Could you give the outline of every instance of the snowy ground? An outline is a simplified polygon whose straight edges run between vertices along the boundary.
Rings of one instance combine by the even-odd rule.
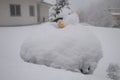
[[[94,74],[95,75],[87,75],[87,76],[80,73],[75,73],[68,71],[57,69],[49,68],[44,66],[27,63],[25,62],[21,59],[19,54],[20,50],[20,46],[21,46],[23,41],[25,40],[27,36],[31,34],[36,30],[40,29],[39,25],[34,25],[36,26],[30,26],[24,27],[26,26],[20,27],[0,27],[0,80],[108,80],[106,77],[106,68],[108,67],[109,63],[114,62],[120,64],[119,60],[120,56],[120,38],[119,33],[120,35],[120,29],[105,28],[95,27],[87,27],[91,29],[100,40],[102,44],[103,51],[104,57],[100,62]]]

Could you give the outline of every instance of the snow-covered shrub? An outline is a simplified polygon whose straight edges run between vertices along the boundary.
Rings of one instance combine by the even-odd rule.
[[[72,25],[80,23],[79,22],[79,18],[77,14],[78,13],[72,13],[72,14],[65,16],[64,15],[64,20],[63,20],[65,24],[65,25],[69,25],[72,24]]]
[[[113,79],[114,80],[120,80],[120,69],[119,65],[115,64],[110,64],[107,70],[108,74],[107,74],[109,78]]]
[[[84,74],[92,74],[96,68],[99,61],[102,57],[102,54],[101,45],[99,41],[93,33],[87,28],[86,27],[79,24],[74,25],[70,25],[62,29],[55,28],[51,23],[45,23],[47,24],[43,24],[40,29],[36,31],[36,33],[30,36],[22,45],[20,53],[21,57],[24,61],[33,63],[43,65],[49,66],[50,67],[59,68],[72,71],[75,72],[80,72]]]

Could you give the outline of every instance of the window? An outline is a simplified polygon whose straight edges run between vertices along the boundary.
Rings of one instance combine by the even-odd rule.
[[[30,16],[35,16],[35,13],[34,6],[29,6],[29,10]]]
[[[21,16],[21,10],[20,5],[15,4],[11,4],[10,7],[10,15],[13,16]]]

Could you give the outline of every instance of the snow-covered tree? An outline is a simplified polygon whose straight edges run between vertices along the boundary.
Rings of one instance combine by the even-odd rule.
[[[73,9],[77,11],[79,15],[80,21],[86,23],[96,26],[100,26],[111,27],[115,24],[116,24],[112,17],[111,12],[110,14],[109,9],[119,9],[120,7],[120,0],[71,0],[72,6],[71,4],[71,8],[75,8]]]
[[[56,0],[56,2],[49,10],[49,21],[54,21],[56,22],[60,19],[64,19],[62,18],[66,15],[68,15],[72,12],[70,7],[69,6],[69,1],[67,0]]]

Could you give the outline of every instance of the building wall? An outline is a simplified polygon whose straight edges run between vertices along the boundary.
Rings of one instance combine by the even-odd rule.
[[[0,2],[0,25],[4,26],[9,25],[22,25],[33,24],[37,23],[37,9],[36,2],[31,0],[32,1],[28,0],[3,0],[1,1]],[[15,17],[10,16],[10,6],[9,8],[10,4],[20,4],[21,6],[21,16]],[[34,5],[35,7],[35,16],[33,17],[29,16],[29,7],[30,5]]]
[[[50,5],[46,4],[47,3],[44,3],[40,4],[40,22],[44,22],[48,21],[49,13],[49,11]]]

